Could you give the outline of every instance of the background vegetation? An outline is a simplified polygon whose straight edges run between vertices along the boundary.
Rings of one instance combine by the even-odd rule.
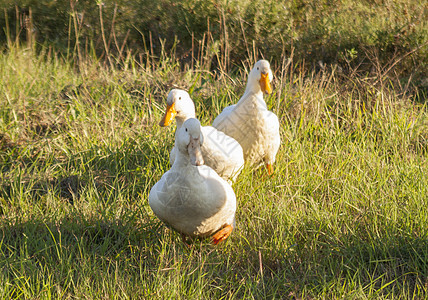
[[[153,298],[202,299],[220,298],[361,299],[426,299],[428,286],[428,113],[426,107],[426,62],[427,58],[426,7],[419,1],[349,2],[228,2],[166,1],[105,3],[101,6],[89,1],[23,1],[7,2],[1,4],[5,8],[3,44],[0,63],[0,298]],[[282,142],[273,177],[247,167],[233,186],[238,199],[237,228],[225,244],[215,247],[204,241],[195,241],[190,248],[183,245],[180,236],[159,222],[148,207],[147,198],[151,187],[169,167],[168,153],[172,146],[174,128],[160,128],[157,124],[162,115],[168,91],[174,86],[188,90],[195,102],[198,115],[203,125],[211,124],[223,107],[237,101],[244,90],[247,70],[262,55],[272,61],[275,78],[273,95],[265,98],[268,106],[280,117]]]
[[[0,6],[4,13],[0,15],[0,27],[6,28],[6,35],[0,35],[0,41],[6,42],[8,38],[25,40],[29,34],[43,47],[53,47],[68,58],[93,51],[99,54],[111,54],[120,59],[128,54],[138,57],[148,54],[159,57],[164,49],[175,49],[180,62],[192,65],[203,57],[209,59],[205,63],[210,70],[230,71],[241,65],[242,61],[252,61],[262,55],[273,62],[281,62],[281,58],[292,54],[296,60],[305,62],[311,68],[322,68],[326,65],[336,64],[346,73],[357,68],[366,75],[379,67],[378,62],[385,68],[385,75],[398,74],[403,85],[409,79],[417,88],[427,89],[426,72],[428,60],[428,9],[424,0],[374,1],[325,1],[303,0],[294,1],[252,0],[235,1],[165,0],[153,1],[141,0],[129,1],[125,0],[107,1],[45,0],[41,1],[27,0],[16,1],[6,0]]]

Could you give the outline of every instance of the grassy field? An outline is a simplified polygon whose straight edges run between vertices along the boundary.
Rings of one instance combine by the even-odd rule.
[[[169,151],[173,144],[173,128],[160,128],[157,124],[162,115],[168,91],[173,87],[185,88],[196,102],[197,113],[203,125],[209,125],[224,106],[237,102],[245,87],[246,73],[242,66],[230,74],[183,66],[173,56],[165,55],[155,61],[130,60],[123,68],[106,68],[95,60],[86,60],[78,65],[68,63],[49,52],[37,54],[18,46],[0,54],[0,298],[193,299],[262,299],[266,298],[305,299],[421,299],[428,298],[428,112],[420,94],[410,94],[405,87],[393,86],[379,73],[349,77],[334,67],[326,66],[314,74],[290,57],[274,62],[274,94],[264,99],[280,119],[282,142],[273,176],[269,177],[262,171],[246,167],[233,186],[238,199],[237,228],[225,244],[215,247],[204,240],[195,242],[190,248],[184,246],[179,235],[165,227],[152,213],[147,201],[149,190],[169,167]]]

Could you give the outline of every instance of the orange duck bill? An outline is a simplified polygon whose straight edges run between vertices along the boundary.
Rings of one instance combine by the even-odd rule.
[[[170,105],[168,103],[166,110],[166,111],[163,117],[159,123],[160,126],[163,127],[169,126],[172,122],[177,114],[176,110],[175,109],[175,105],[174,103]]]
[[[272,88],[270,82],[268,73],[261,73],[261,78],[259,82],[260,84],[261,90],[263,93],[270,94],[272,93]]]

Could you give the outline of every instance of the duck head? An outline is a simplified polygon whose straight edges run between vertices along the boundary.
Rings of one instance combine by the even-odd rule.
[[[248,77],[247,90],[250,89],[254,92],[258,92],[261,91],[262,93],[271,94],[272,92],[271,82],[273,78],[273,74],[268,61],[264,60],[260,60],[256,62]]]
[[[194,118],[188,118],[183,124],[181,128],[177,131],[175,143],[181,153],[189,157],[190,163],[195,166],[199,166],[204,164],[204,160],[202,154],[201,147],[203,143],[203,138],[200,121]]]
[[[167,107],[164,115],[162,119],[158,124],[163,127],[168,126],[172,123],[175,117],[178,123],[183,123],[186,119],[195,117],[195,107],[193,102],[189,95],[186,91],[178,89],[172,89],[169,93],[167,99]]]

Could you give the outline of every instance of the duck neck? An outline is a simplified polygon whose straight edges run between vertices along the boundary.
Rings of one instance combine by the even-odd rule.
[[[238,102],[238,104],[244,104],[245,102],[245,106],[251,105],[251,107],[256,107],[265,106],[265,103],[263,97],[263,93],[260,88],[258,90],[247,86],[247,88],[244,94]]]
[[[176,116],[176,122],[177,130],[176,128],[177,132],[182,126],[185,121],[190,118],[195,118],[195,113],[191,113],[185,114],[181,113],[181,114]]]
[[[183,154],[178,148],[176,153],[176,157],[173,165],[172,168],[181,168],[191,166],[190,162],[189,155]]]
[[[177,131],[181,128],[183,124],[187,119],[185,118],[180,117],[176,117],[176,131]]]
[[[243,100],[248,99],[253,97],[247,97],[252,94],[259,98],[263,99],[263,94],[261,90],[260,85],[257,81],[258,80],[252,80],[254,79],[250,78],[249,79],[246,86],[245,92],[242,98],[241,99]]]

